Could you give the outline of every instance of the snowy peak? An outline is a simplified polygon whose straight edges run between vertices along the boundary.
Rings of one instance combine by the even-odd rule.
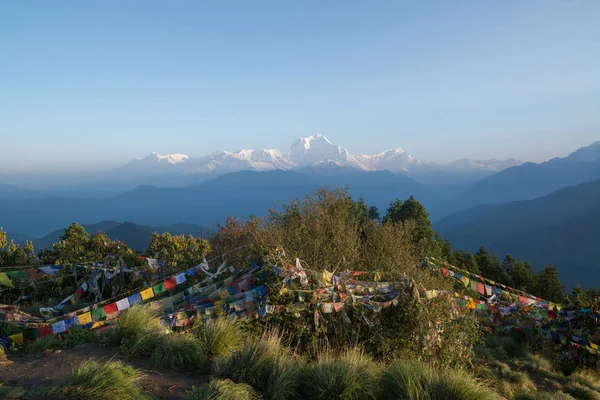
[[[190,159],[188,155],[178,153],[166,155],[161,155],[157,153],[153,152],[145,159],[147,159],[158,162],[166,162],[170,164],[174,164],[183,163]]]
[[[490,159],[492,160],[475,160],[467,158],[463,158],[447,164],[445,165],[447,169],[456,171],[463,170],[488,170],[491,172],[498,172],[511,167],[522,165],[523,163],[522,161],[514,159],[502,160]]]

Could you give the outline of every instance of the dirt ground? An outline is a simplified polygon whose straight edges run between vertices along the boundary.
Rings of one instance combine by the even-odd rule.
[[[48,353],[41,352],[18,356],[10,355],[7,360],[0,361],[0,382],[4,382],[10,386],[17,385],[28,389],[32,389],[53,384],[56,380],[68,374],[85,360],[92,358],[102,362],[112,359],[117,359],[138,369],[148,377],[144,383],[145,388],[159,399],[184,399],[193,387],[205,382],[206,378],[195,372],[183,372],[153,368],[148,360],[124,358],[118,355],[118,350],[113,348],[101,347],[95,344],[85,344],[78,346]]]

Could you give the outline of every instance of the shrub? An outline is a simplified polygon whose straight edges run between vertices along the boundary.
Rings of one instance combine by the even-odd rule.
[[[240,320],[231,321],[225,318],[219,318],[215,320],[200,324],[197,328],[196,333],[202,350],[206,358],[211,360],[219,356],[225,356],[229,354],[233,351],[239,349],[243,340],[243,335],[240,324]]]
[[[298,364],[292,357],[288,349],[282,347],[280,335],[267,331],[260,339],[248,340],[240,349],[227,358],[221,356],[214,361],[214,372],[218,376],[232,379],[237,382],[249,384],[261,393],[265,399],[279,399],[284,400],[296,397],[299,374]]]
[[[383,374],[383,399],[408,400],[438,400],[447,399],[462,400],[495,399],[499,398],[496,394],[476,381],[473,377],[461,370],[447,368],[443,369],[434,369],[425,363],[416,361],[407,362],[401,361],[394,361]]]
[[[358,349],[348,351],[337,357],[325,353],[314,363],[304,369],[302,380],[302,390],[305,397],[312,399],[376,399],[379,393],[379,366],[368,356]]]
[[[196,338],[189,334],[173,332],[169,334],[159,336],[150,358],[154,366],[174,369],[195,368],[199,367],[205,361],[200,344]]]
[[[192,393],[188,398],[188,400],[251,400],[259,398],[252,387],[246,384],[235,383],[228,379],[224,380],[212,379],[211,381],[201,386]]]
[[[60,346],[60,341],[56,335],[49,335],[32,342],[28,342],[25,344],[24,351],[30,353],[42,351],[58,349]]]
[[[49,390],[50,395],[77,400],[132,400],[145,399],[150,398],[140,389],[140,382],[143,377],[140,373],[133,368],[118,361],[110,361],[105,364],[102,364],[94,360],[88,360],[83,363],[57,385]]]
[[[63,344],[62,342],[63,347],[71,347],[92,342],[94,340],[95,334],[91,331],[85,329],[80,326],[74,326],[63,338]]]

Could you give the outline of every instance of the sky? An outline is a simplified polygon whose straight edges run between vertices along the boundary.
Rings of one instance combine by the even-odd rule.
[[[276,148],[286,151],[295,138],[320,133],[354,153],[375,153],[400,146],[424,161],[446,162],[465,157],[479,159],[512,157],[530,161],[542,161],[569,153],[600,138],[600,0],[351,1],[259,1],[55,1],[7,0],[0,2],[0,170],[6,172],[80,170],[112,167],[154,151],[163,154],[178,152],[198,156],[217,150],[237,150],[243,148]]]

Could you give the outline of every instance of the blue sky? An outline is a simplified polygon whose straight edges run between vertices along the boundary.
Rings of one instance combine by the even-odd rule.
[[[563,155],[600,138],[600,2],[591,0],[419,1],[144,1],[45,1],[7,0],[0,3],[0,169],[8,172],[109,167],[154,151],[161,153],[183,152],[201,156],[213,150],[267,147],[286,150],[295,138],[320,132],[352,152],[369,153],[400,146],[423,160],[442,162],[462,158],[518,158],[537,161]]]

